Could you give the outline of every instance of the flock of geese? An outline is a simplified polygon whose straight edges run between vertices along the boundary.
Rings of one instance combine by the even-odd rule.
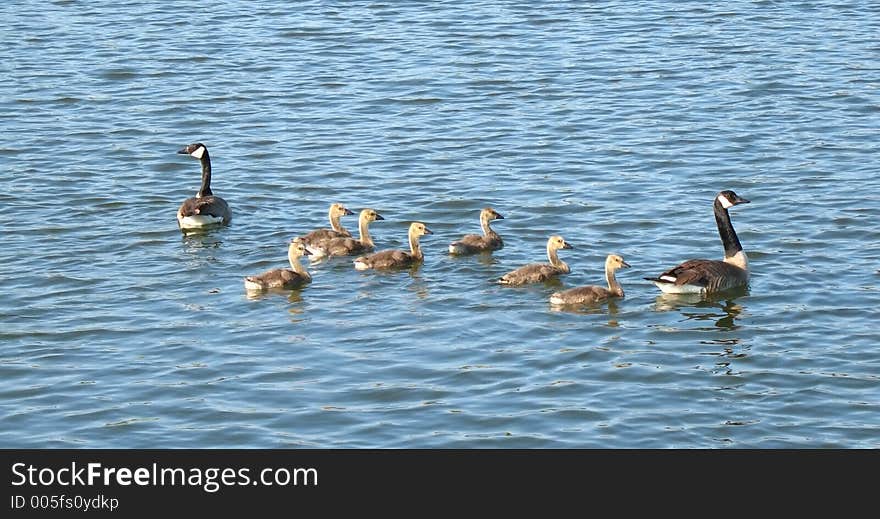
[[[409,251],[396,249],[374,252],[375,245],[369,233],[369,223],[385,219],[373,209],[367,208],[359,212],[357,239],[341,225],[341,217],[355,214],[342,204],[333,203],[329,210],[330,228],[317,229],[291,240],[288,249],[289,268],[278,268],[243,278],[246,290],[290,289],[300,287],[310,282],[312,278],[300,260],[305,256],[314,260],[335,257],[354,257],[353,263],[356,270],[407,268],[420,263],[425,259],[419,241],[420,237],[434,233],[422,222],[411,222],[408,233]],[[662,292],[672,294],[709,294],[747,286],[749,281],[748,260],[732,225],[728,211],[733,206],[750,202],[732,191],[724,189],[715,196],[713,207],[718,229],[724,248],[723,260],[691,259],[647,280],[652,281]],[[194,143],[178,151],[200,160],[202,169],[202,182],[198,193],[182,203],[177,214],[180,229],[186,233],[231,223],[231,212],[228,204],[211,190],[211,163],[207,148],[201,143]],[[618,269],[630,267],[620,255],[612,254],[607,256],[605,263],[606,287],[593,285],[576,287],[553,293],[549,302],[554,305],[578,305],[598,303],[614,298],[624,298],[624,290],[614,276]],[[570,267],[558,257],[558,251],[573,248],[561,235],[549,236],[546,247],[548,263],[530,263],[505,274],[497,280],[500,284],[513,286],[545,282],[571,272]],[[503,247],[503,239],[490,225],[491,221],[505,218],[488,206],[480,211],[480,224],[483,234],[468,234],[448,245],[449,253],[455,255],[490,253]]]

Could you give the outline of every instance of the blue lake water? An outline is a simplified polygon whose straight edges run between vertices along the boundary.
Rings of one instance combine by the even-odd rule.
[[[2,447],[170,447],[880,448],[880,229],[880,8],[873,2],[507,2],[127,2],[6,2],[0,6],[0,441]],[[408,222],[422,220],[435,232],[422,240],[426,260],[418,270],[390,273],[359,272],[345,259],[310,266],[314,281],[300,290],[249,297],[241,278],[285,264],[288,239],[324,225],[330,202],[377,209],[387,220],[370,226],[378,248],[405,247]],[[644,279],[691,257],[722,258],[711,201],[724,188],[753,201],[730,212],[753,269],[749,293],[719,298],[668,297]],[[213,160],[213,189],[233,207],[232,226],[185,238],[174,219],[179,204],[199,188],[199,163],[175,151],[197,140],[207,144]],[[575,311],[556,311],[547,300],[559,288],[603,283],[602,261],[613,251],[634,267],[619,273],[626,299]],[[508,288],[492,281],[521,264],[543,260],[548,235],[561,234],[576,247],[561,254],[573,271],[555,284]],[[496,226],[506,246],[490,256],[458,258],[445,253],[449,241],[479,230],[477,215],[488,204],[505,216]]]

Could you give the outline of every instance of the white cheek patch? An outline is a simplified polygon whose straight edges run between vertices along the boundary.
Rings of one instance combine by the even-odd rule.
[[[720,195],[719,194],[718,199],[721,204],[723,208],[727,209],[733,206],[734,204],[729,201],[724,195]]]
[[[191,156],[197,158],[197,159],[201,159],[204,154],[205,149],[204,145],[197,148],[197,149],[190,153]]]
[[[660,280],[671,282],[673,283],[677,281],[677,278],[672,276],[666,275],[660,276]]]

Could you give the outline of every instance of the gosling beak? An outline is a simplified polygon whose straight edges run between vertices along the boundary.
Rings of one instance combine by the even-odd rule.
[[[568,242],[564,242],[563,246],[561,247],[564,249],[573,249],[574,247],[570,244]]]
[[[621,267],[624,268],[630,268],[631,266],[631,265],[624,261],[621,261]]]
[[[350,210],[348,208],[344,208],[344,212],[343,214],[347,216],[349,215],[353,215],[354,213]]]
[[[304,256],[308,256],[312,255],[312,252],[306,247],[304,247],[303,250],[303,254]]]
[[[504,216],[500,214],[496,213],[495,218],[496,219],[504,219]]]
[[[377,221],[380,220],[385,220],[385,218],[381,215],[377,213],[375,218]]]
[[[427,235],[434,234],[433,231],[432,231],[426,227],[425,226],[424,233],[425,234]]]

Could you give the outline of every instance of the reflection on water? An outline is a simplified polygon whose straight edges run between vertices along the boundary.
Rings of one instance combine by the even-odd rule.
[[[551,312],[558,312],[587,315],[602,315],[607,314],[610,318],[606,324],[611,327],[618,327],[619,323],[614,317],[619,313],[618,299],[612,298],[603,302],[599,302],[580,304],[556,305],[552,304],[549,305]]]
[[[216,258],[211,252],[217,249],[220,249],[223,243],[221,239],[214,234],[203,232],[195,234],[184,234],[182,238],[183,251],[187,258],[190,267],[196,267],[215,262]]]
[[[743,311],[743,306],[736,302],[735,298],[748,295],[748,288],[735,291],[728,291],[722,294],[713,295],[685,294],[678,295],[664,294],[657,296],[654,307],[658,311],[677,311],[688,320],[707,321],[714,321],[715,327],[727,330],[735,330],[739,328],[735,321]],[[694,311],[695,309],[717,309],[721,312]]]

